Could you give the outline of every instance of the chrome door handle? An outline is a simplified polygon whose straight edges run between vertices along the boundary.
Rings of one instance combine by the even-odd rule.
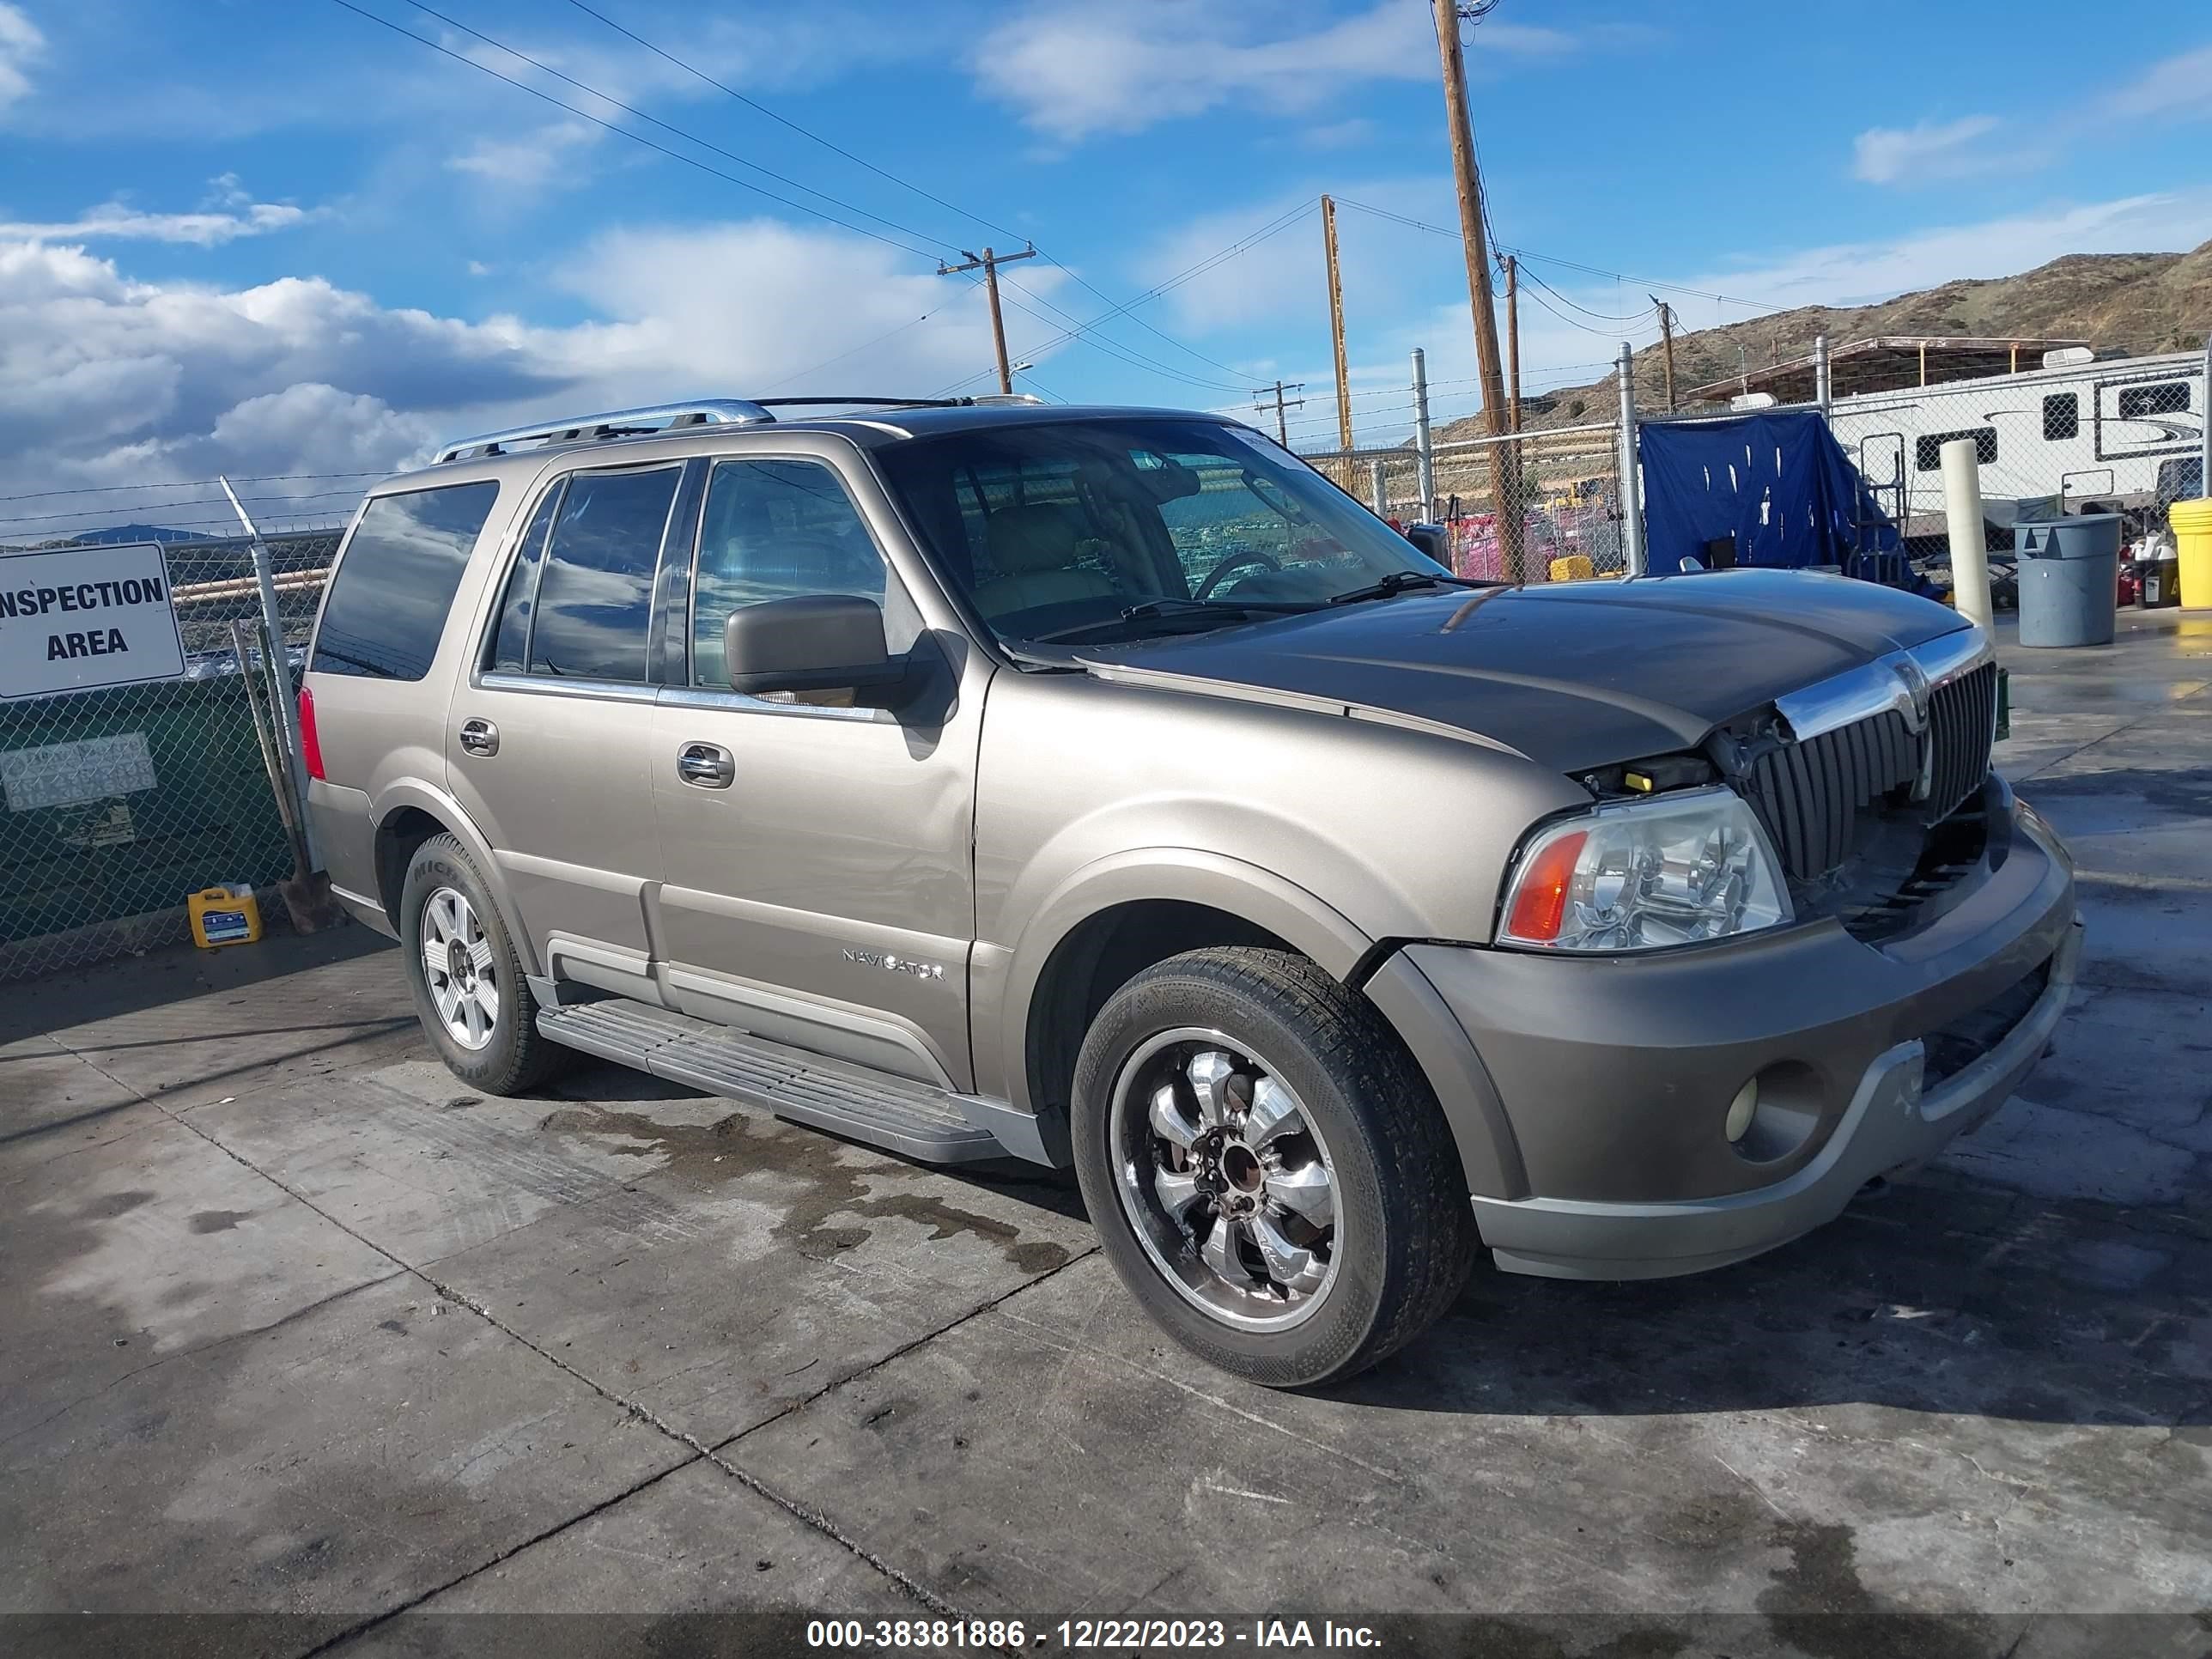
[[[464,750],[471,756],[489,757],[496,754],[499,744],[499,734],[495,725],[488,720],[473,718],[463,722],[459,731],[459,742]]]
[[[706,788],[726,788],[734,779],[734,759],[728,750],[708,743],[687,743],[679,749],[677,763],[678,775],[686,783]]]

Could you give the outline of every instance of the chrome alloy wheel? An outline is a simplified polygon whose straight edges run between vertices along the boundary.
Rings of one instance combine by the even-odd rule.
[[[1334,1170],[1328,1148],[1297,1096],[1259,1057],[1218,1031],[1186,1028],[1160,1033],[1139,1048],[1120,1070],[1111,1098],[1109,1133],[1121,1205],[1147,1255],[1170,1285],[1200,1310],[1230,1326],[1271,1332],[1296,1326],[1315,1313],[1334,1279],[1340,1244]]]
[[[420,937],[426,981],[440,1018],[451,1038],[465,1048],[477,1051],[489,1043],[499,1014],[500,994],[491,946],[467,896],[453,888],[441,886],[432,892],[423,904]]]

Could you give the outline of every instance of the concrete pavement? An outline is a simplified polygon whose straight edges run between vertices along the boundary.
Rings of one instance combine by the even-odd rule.
[[[1631,1652],[1687,1652],[1698,1616],[1733,1615],[1733,1650],[1838,1651],[1830,1615],[1946,1612],[1951,1651],[2073,1651],[2031,1613],[2184,1613],[2212,1605],[2212,616],[2129,613],[2113,648],[2008,653],[2015,730],[1999,762],[2075,849],[2090,930],[2085,981],[2051,1057],[2000,1115],[1936,1165],[1784,1251],[1698,1279],[1586,1286],[1479,1273],[1450,1316],[1413,1352],[1342,1390],[1291,1396],[1245,1388],[1185,1358],[1138,1315],[1097,1255],[1071,1182],[1037,1172],[935,1173],[610,1066],[581,1071],[541,1100],[477,1097],[427,1056],[394,955],[361,929],[207,957],[178,952],[6,990],[0,1019],[0,1612],[259,1612],[225,1643],[269,1652],[452,1649],[464,1612],[684,1613],[770,1607],[838,1615],[1024,1617],[1486,1611],[1522,1623],[1530,1652],[1583,1650],[1552,1615],[1611,1614]]]

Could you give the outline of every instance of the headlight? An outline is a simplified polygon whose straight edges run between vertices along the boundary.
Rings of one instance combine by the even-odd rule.
[[[1498,936],[1501,943],[1563,951],[1607,951],[1659,948],[1754,931],[1791,921],[1792,912],[1778,860],[1749,805],[1726,787],[1707,787],[1605,806],[1544,825],[1523,843],[1508,884]]]

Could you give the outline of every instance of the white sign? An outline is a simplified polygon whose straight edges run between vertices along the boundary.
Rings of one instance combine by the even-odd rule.
[[[156,542],[0,554],[0,700],[38,697],[100,687],[177,678],[184,672],[184,653],[162,548]]]
[[[152,789],[157,781],[144,734],[133,732],[0,753],[0,786],[10,813],[81,803]]]

